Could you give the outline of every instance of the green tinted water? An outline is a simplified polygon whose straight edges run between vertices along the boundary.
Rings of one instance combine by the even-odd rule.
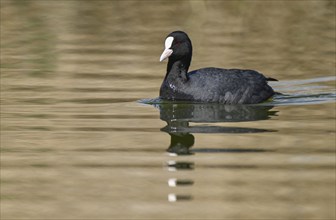
[[[78,1],[1,1],[1,219],[246,219],[335,219],[335,1]],[[166,64],[158,62],[166,35],[177,28],[189,33],[194,45],[194,53],[191,70],[207,66],[255,69],[281,81],[272,83],[273,88],[285,95],[278,95],[270,102],[255,106],[234,106],[174,103],[164,103],[156,98],[165,73]]]

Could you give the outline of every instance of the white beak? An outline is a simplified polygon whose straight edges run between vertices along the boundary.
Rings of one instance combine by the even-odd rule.
[[[165,49],[161,55],[160,58],[160,62],[161,62],[170,56],[173,52],[173,50],[171,49]]]
[[[173,50],[168,48],[171,48],[174,38],[175,37],[170,36],[166,38],[165,43],[165,49],[161,55],[160,58],[160,62],[164,60],[170,56],[173,52]]]

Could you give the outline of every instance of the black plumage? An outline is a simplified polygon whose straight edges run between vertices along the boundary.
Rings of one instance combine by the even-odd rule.
[[[181,31],[176,31],[169,34],[166,39],[166,47],[160,59],[161,61],[168,57],[167,72],[160,89],[160,98],[168,100],[180,100],[198,102],[210,102],[230,104],[248,104],[259,103],[267,100],[275,94],[272,88],[268,85],[267,81],[277,81],[272,78],[267,78],[259,72],[252,70],[230,69],[213,68],[215,67],[204,68],[188,72],[192,55],[192,44],[187,34]]]

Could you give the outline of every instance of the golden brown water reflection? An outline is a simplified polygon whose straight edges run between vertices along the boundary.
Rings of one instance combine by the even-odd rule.
[[[335,1],[82,1],[78,0],[70,1],[14,1],[1,1],[1,219],[335,219]],[[166,65],[158,62],[165,36],[177,28],[189,33],[195,48],[191,69],[209,66],[256,69],[281,81],[272,84],[276,90],[286,94],[277,96],[271,103],[255,106],[231,106],[176,103],[168,104],[156,99]]]

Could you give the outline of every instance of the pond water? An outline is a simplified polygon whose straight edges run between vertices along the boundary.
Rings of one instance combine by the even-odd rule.
[[[335,219],[335,209],[335,1],[89,1],[73,0],[47,1],[1,1],[1,219]],[[168,103],[156,98],[165,73],[166,63],[158,63],[166,34],[179,29],[187,32],[193,41],[194,55],[190,70],[208,66],[255,69],[280,81],[270,83],[279,93],[272,101],[257,105],[235,106],[212,104]]]

